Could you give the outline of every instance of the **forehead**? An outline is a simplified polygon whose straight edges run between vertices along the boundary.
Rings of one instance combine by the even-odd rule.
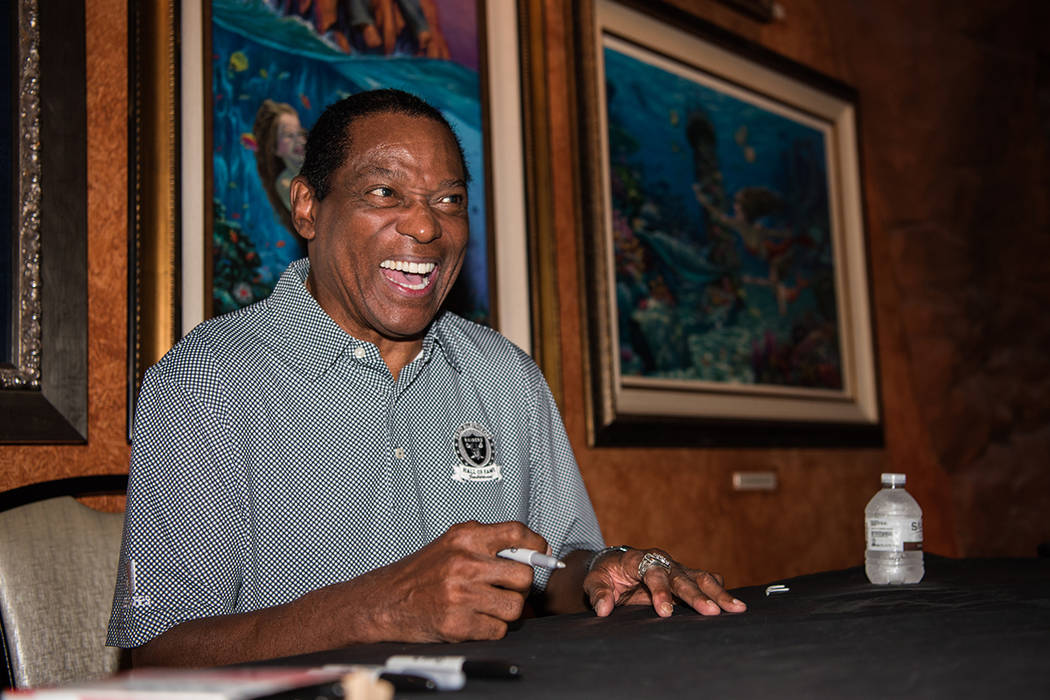
[[[433,165],[440,165],[462,176],[463,168],[454,136],[446,126],[430,118],[396,113],[383,112],[357,118],[347,126],[349,144],[344,165],[353,167],[354,163],[386,158],[399,158],[403,157],[433,159]]]
[[[279,126],[284,126],[293,125],[298,126],[300,122],[298,115],[294,112],[281,112],[276,119]]]

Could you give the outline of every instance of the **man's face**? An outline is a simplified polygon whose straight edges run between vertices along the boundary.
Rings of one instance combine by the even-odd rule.
[[[351,143],[346,162],[330,175],[330,192],[319,202],[304,181],[298,179],[292,189],[293,217],[300,234],[307,240],[311,264],[310,289],[326,312],[352,336],[381,345],[384,340],[404,341],[420,337],[439,310],[461,268],[469,235],[469,226],[465,175],[454,138],[443,125],[425,118],[383,112],[358,119],[349,127]]]

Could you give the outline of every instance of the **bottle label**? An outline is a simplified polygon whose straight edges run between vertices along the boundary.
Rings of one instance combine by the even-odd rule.
[[[905,516],[886,516],[884,517],[870,517],[866,519],[867,549],[873,551],[895,552],[910,551],[921,551],[923,540],[922,519]]]

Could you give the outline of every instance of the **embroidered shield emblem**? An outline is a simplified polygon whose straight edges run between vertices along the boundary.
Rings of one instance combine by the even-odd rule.
[[[460,427],[456,435],[456,450],[459,457],[465,464],[475,467],[484,467],[492,461],[492,438],[479,424],[468,423]]]
[[[454,440],[455,451],[461,462],[453,467],[452,480],[462,482],[497,481],[502,479],[501,466],[493,463],[494,451],[492,435],[481,425],[474,423],[464,423],[456,432]]]

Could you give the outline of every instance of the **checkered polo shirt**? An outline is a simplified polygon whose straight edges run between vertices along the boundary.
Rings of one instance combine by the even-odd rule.
[[[124,534],[107,645],[137,647],[185,620],[281,605],[315,589],[348,579],[408,556],[460,521],[521,521],[545,537],[558,557],[576,549],[600,549],[603,540],[552,396],[536,364],[497,332],[446,312],[437,318],[425,336],[422,353],[393,379],[375,346],[351,337],[326,315],[304,286],[310,264],[304,259],[290,265],[267,300],[200,324],[146,373],[136,411]],[[543,589],[549,573],[537,568],[533,586]]]

